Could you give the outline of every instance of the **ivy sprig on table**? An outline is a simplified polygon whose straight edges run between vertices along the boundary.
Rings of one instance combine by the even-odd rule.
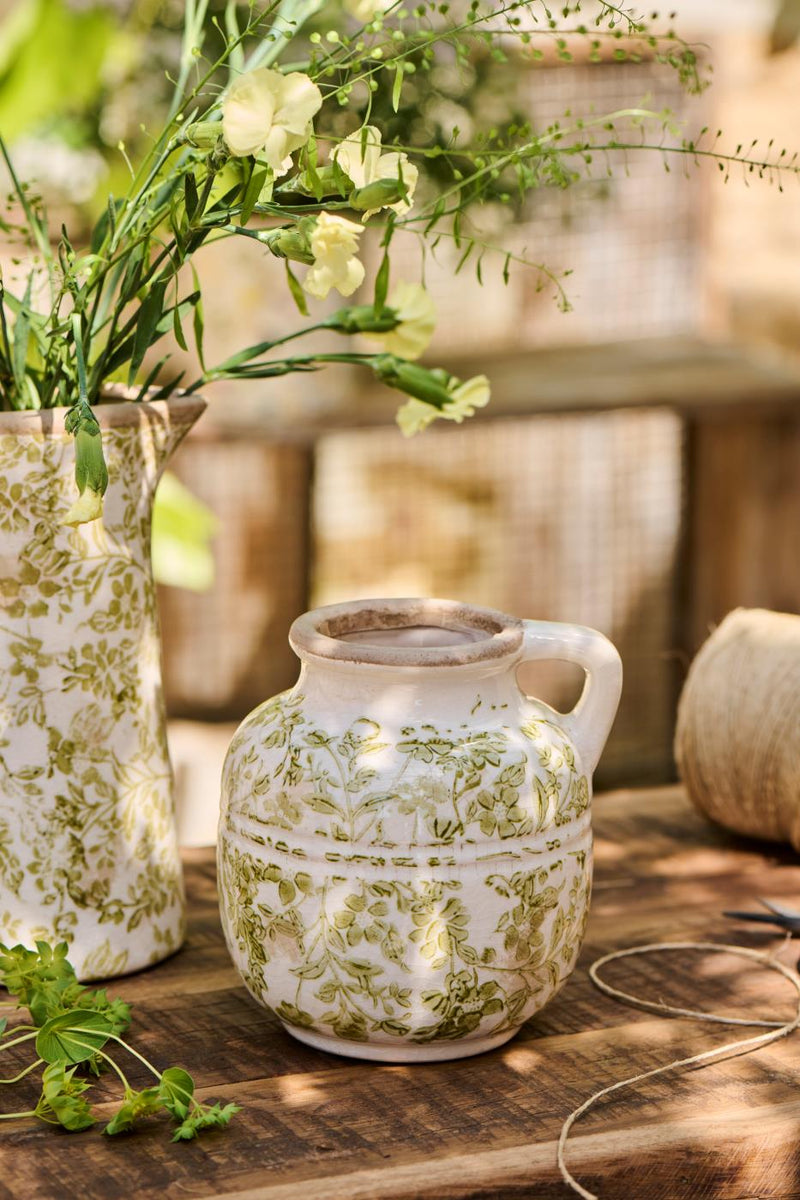
[[[20,945],[10,948],[0,943],[0,983],[17,1002],[0,1005],[5,1008],[28,1007],[32,1024],[8,1024],[7,1018],[0,1018],[0,1054],[16,1046],[33,1044],[36,1058],[14,1076],[0,1079],[0,1085],[12,1085],[41,1069],[42,1091],[35,1108],[17,1112],[0,1112],[0,1121],[31,1116],[74,1132],[90,1128],[96,1121],[86,1094],[93,1084],[91,1078],[110,1068],[119,1078],[124,1090],[121,1104],[103,1132],[113,1135],[133,1129],[142,1119],[163,1111],[169,1114],[176,1126],[172,1141],[193,1140],[203,1129],[226,1126],[239,1108],[234,1103],[206,1105],[195,1099],[193,1078],[180,1066],[160,1071],[123,1038],[131,1023],[131,1006],[117,998],[110,999],[104,989],[91,990],[80,984],[69,960],[66,942],[53,946],[38,940],[34,951]],[[156,1083],[141,1090],[134,1089],[114,1056],[109,1051],[112,1046],[128,1052],[151,1072]]]

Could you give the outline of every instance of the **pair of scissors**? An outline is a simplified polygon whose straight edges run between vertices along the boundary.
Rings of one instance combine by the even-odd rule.
[[[768,912],[725,911],[722,915],[727,918],[773,925],[793,935],[800,935],[800,912],[788,908],[782,905],[759,897],[758,901]]]

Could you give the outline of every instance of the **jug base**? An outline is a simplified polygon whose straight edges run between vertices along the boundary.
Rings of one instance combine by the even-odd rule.
[[[372,1061],[401,1064],[408,1064],[452,1060],[478,1055],[501,1046],[515,1036],[517,1029],[506,1031],[496,1036],[442,1042],[404,1045],[350,1041],[313,1032],[305,1029],[284,1024],[285,1030],[297,1040],[315,1049],[338,1055]]]

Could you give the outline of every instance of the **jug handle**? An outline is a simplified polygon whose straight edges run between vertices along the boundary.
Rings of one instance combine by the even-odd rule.
[[[592,628],[564,623],[525,619],[523,648],[520,663],[537,660],[561,660],[576,663],[586,671],[586,680],[580,698],[570,713],[559,715],[559,722],[574,742],[587,776],[591,777],[604,747],[616,714],[622,689],[622,662],[614,645],[602,634]]]

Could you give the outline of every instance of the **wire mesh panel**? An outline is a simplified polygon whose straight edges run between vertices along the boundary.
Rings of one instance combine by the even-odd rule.
[[[622,706],[603,761],[605,783],[668,776],[675,694],[675,664],[672,656],[676,569],[680,533],[682,436],[680,419],[664,410],[499,421],[432,430],[423,438],[402,443],[392,431],[364,431],[326,437],[318,446],[313,514],[315,542],[314,603],[371,596],[430,595],[489,605],[522,616],[588,624],[606,632],[619,647],[627,671]],[[521,675],[523,686],[560,707],[571,707],[580,683],[573,672],[528,666]]]

